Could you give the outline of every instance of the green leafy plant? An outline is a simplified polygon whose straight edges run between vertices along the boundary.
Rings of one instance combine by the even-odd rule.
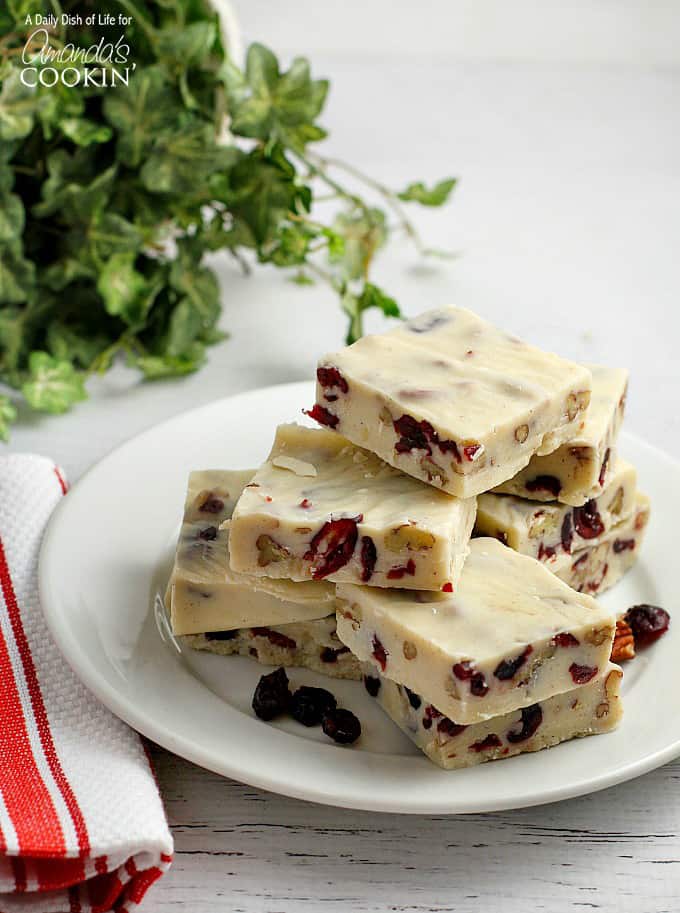
[[[26,16],[63,12],[59,0],[6,0],[0,13],[0,382],[20,392],[31,408],[59,414],[86,396],[85,383],[90,373],[106,371],[119,356],[149,379],[182,375],[196,370],[204,362],[206,347],[224,338],[217,326],[221,311],[219,282],[204,261],[206,253],[225,249],[247,269],[252,259],[288,270],[296,283],[330,282],[349,321],[348,342],[361,336],[365,311],[376,308],[391,317],[400,317],[397,301],[369,279],[374,257],[394,229],[407,233],[421,253],[428,253],[403,207],[411,203],[437,207],[447,201],[456,180],[442,180],[429,188],[419,181],[398,192],[315,150],[327,133],[318,122],[327,96],[328,81],[312,78],[307,60],[297,57],[285,71],[271,51],[257,43],[250,47],[242,70],[225,53],[217,15],[207,0],[97,0],[97,13],[127,13],[133,21],[123,29],[118,25],[59,25],[49,31],[49,48],[57,52],[115,39],[124,31],[134,69],[127,85],[111,85],[112,63],[50,62],[58,70],[67,66],[98,76],[88,84],[27,87],[20,78],[24,49],[37,52],[37,40]],[[6,438],[17,411],[9,396],[0,394],[0,437]],[[334,201],[334,212],[325,222],[312,215],[312,204],[321,197]],[[64,5],[69,14],[87,16],[94,4],[77,0]]]

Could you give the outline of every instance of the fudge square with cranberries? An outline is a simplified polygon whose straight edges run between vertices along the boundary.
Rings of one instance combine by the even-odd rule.
[[[535,454],[548,454],[581,431],[591,395],[591,370],[542,350],[506,333],[464,308],[450,308],[425,313],[384,334],[367,336],[348,347],[320,359],[317,372],[317,400],[308,415],[406,473],[458,497],[470,497],[490,489],[515,476]]]

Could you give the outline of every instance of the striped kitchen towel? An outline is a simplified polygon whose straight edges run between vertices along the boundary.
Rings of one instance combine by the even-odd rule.
[[[102,913],[114,909],[120,913],[136,911],[148,887],[168,868],[172,858],[172,841],[150,763],[140,737],[105,709],[83,686],[60,655],[47,630],[38,599],[37,572],[39,546],[49,515],[68,489],[61,471],[48,459],[31,455],[11,454],[0,459],[0,913]]]

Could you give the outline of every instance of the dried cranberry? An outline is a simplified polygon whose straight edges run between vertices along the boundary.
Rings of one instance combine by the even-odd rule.
[[[299,503],[299,507],[303,509],[308,509],[312,507],[313,506],[311,501],[310,501],[306,498],[305,498]]]
[[[450,737],[454,737],[464,731],[468,727],[465,725],[456,723],[446,717],[439,721],[436,729],[441,733]]]
[[[361,542],[361,547],[360,558],[362,567],[361,580],[366,583],[371,579],[374,571],[377,559],[377,552],[375,544],[372,538],[368,536],[363,536]]]
[[[452,440],[438,440],[437,443],[440,449],[444,453],[449,452],[453,453],[456,462],[461,463],[461,456],[456,442]]]
[[[336,708],[326,712],[323,716],[322,721],[322,728],[324,733],[336,742],[342,744],[349,744],[354,742],[361,736],[361,725],[359,719],[350,711],[346,709]]]
[[[669,629],[670,617],[668,612],[662,608],[646,604],[641,604],[632,607],[625,613],[625,620],[630,625],[635,641],[636,648],[648,646],[662,636]]]
[[[207,541],[212,541],[216,539],[218,532],[217,527],[213,526],[208,526],[198,532],[197,539]]]
[[[199,508],[200,512],[213,514],[217,514],[224,510],[224,501],[210,493],[201,504]]]
[[[308,727],[319,725],[325,712],[335,708],[337,704],[336,699],[332,693],[325,689],[307,686],[302,686],[293,694],[290,704],[290,714],[295,720]]]
[[[343,393],[348,393],[348,386],[347,382],[338,369],[334,367],[319,367],[317,370],[317,379],[320,385],[324,388],[328,388],[337,387]]]
[[[513,678],[517,672],[524,664],[529,656],[533,651],[532,645],[528,645],[518,656],[511,660],[505,659],[500,662],[494,671],[494,676],[500,680],[504,681]]]
[[[416,566],[413,559],[408,559],[408,560],[405,566],[396,566],[391,568],[386,575],[388,579],[402,579],[405,575],[414,576],[415,574]]]
[[[594,678],[598,671],[597,667],[591,667],[574,663],[569,666],[569,671],[575,684],[583,685]]]
[[[376,697],[381,687],[381,682],[378,677],[369,675],[364,675],[363,679],[366,690],[371,697]]]
[[[453,591],[453,585],[451,582],[447,582],[441,587],[442,591],[448,593],[452,593]]]
[[[600,487],[604,486],[604,484],[606,477],[607,469],[610,457],[610,448],[608,448],[605,453],[598,480]]]
[[[618,554],[624,551],[629,550],[633,551],[636,545],[635,541],[632,537],[631,539],[623,540],[618,539],[614,540],[613,545],[613,549],[614,553]]]
[[[604,531],[604,525],[602,521],[594,499],[590,499],[581,507],[577,507],[573,509],[574,525],[578,534],[584,539],[589,540],[600,536]]]
[[[425,729],[430,729],[432,725],[433,719],[439,718],[442,716],[441,712],[431,705],[429,705],[425,708],[424,715],[422,720],[422,724]]]
[[[506,546],[508,545],[508,539],[506,531],[497,530],[495,536],[496,539]]]
[[[393,427],[399,438],[395,445],[395,449],[397,453],[409,452],[414,449],[421,449],[431,454],[430,440],[436,439],[436,433],[432,425],[424,420],[419,422],[411,416],[405,414],[393,422]]]
[[[372,640],[372,655],[379,664],[383,672],[385,671],[387,662],[388,653],[379,639],[375,634]]]
[[[478,444],[472,444],[463,446],[463,452],[464,456],[467,461],[473,461],[478,453],[481,449],[482,445]]]
[[[357,525],[364,517],[360,515],[354,518],[344,518],[327,521],[316,534],[310,542],[310,548],[304,556],[305,560],[315,562],[312,572],[313,579],[320,579],[335,572],[348,563],[352,556],[358,537]]]
[[[500,747],[503,744],[497,734],[491,733],[482,740],[476,742],[469,746],[469,751],[480,752],[494,748]]]
[[[266,675],[261,676],[252,699],[252,707],[255,713],[260,719],[268,721],[283,713],[288,709],[291,698],[289,687],[289,681],[285,669],[281,667],[273,672]]]
[[[521,710],[521,728],[518,730],[510,730],[507,734],[507,740],[511,743],[515,744],[523,741],[533,736],[542,722],[543,718],[543,714],[540,704],[537,703]]]
[[[545,546],[543,542],[539,543],[539,548],[537,558],[540,561],[554,557],[556,553],[555,548],[551,546]]]
[[[564,551],[569,554],[571,550],[573,539],[573,527],[571,514],[567,513],[564,518],[561,529],[561,541]]]
[[[344,646],[339,648],[324,647],[321,651],[320,656],[321,661],[325,663],[336,663],[339,655],[349,652],[349,648]]]
[[[470,692],[475,696],[482,697],[486,695],[489,689],[482,672],[476,671],[474,665],[469,661],[463,661],[453,665],[453,674],[460,680],[466,680],[470,682]]]
[[[267,627],[254,627],[250,629],[254,635],[264,637],[272,644],[281,648],[288,649],[295,649],[297,645],[295,640],[279,632],[273,630]]]
[[[579,640],[572,634],[568,632],[560,632],[553,637],[552,640],[553,645],[566,648],[579,646]]]
[[[339,417],[331,412],[326,408],[317,403],[313,406],[311,410],[303,410],[304,415],[305,414],[322,425],[335,429],[339,422]]]
[[[212,631],[204,633],[205,638],[210,641],[228,641],[234,639],[238,634],[238,630],[227,630],[225,631]]]
[[[420,696],[416,693],[409,689],[408,687],[404,686],[404,689],[407,695],[410,704],[413,709],[417,710],[420,708],[422,701]]]
[[[556,498],[560,493],[562,486],[560,480],[553,476],[549,475],[538,475],[535,479],[527,481],[525,484],[527,491],[534,493],[540,491],[546,491]]]

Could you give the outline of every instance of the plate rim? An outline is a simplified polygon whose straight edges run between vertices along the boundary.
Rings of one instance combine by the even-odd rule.
[[[217,758],[184,735],[172,731],[168,726],[159,724],[143,706],[133,704],[107,683],[87,654],[69,634],[69,629],[59,624],[59,613],[54,609],[47,583],[50,555],[62,516],[69,511],[70,498],[63,498],[52,513],[44,533],[39,552],[38,573],[38,591],[44,617],[49,631],[63,657],[76,676],[95,697],[115,715],[136,731],[171,752],[214,773],[269,792],[333,807],[397,814],[434,814],[443,815],[484,813],[543,805],[598,792],[645,774],[680,756],[680,737],[651,754],[601,773],[594,778],[573,780],[565,786],[544,787],[536,797],[485,801],[478,796],[472,801],[466,801],[465,795],[458,795],[443,808],[432,801],[401,803],[393,800],[352,798],[347,792],[332,794],[310,782],[303,789],[275,776],[250,775],[244,768],[234,765],[225,757]],[[185,410],[125,439],[87,469],[72,487],[73,492],[129,446],[139,443],[174,424],[205,411],[217,410],[237,400],[246,400],[275,390],[281,393],[311,389],[311,381],[295,381],[242,391]],[[680,463],[666,452],[633,433],[623,430],[620,434],[636,447],[647,451],[652,459],[670,463],[680,472]],[[442,775],[452,775],[452,771],[443,771]]]

